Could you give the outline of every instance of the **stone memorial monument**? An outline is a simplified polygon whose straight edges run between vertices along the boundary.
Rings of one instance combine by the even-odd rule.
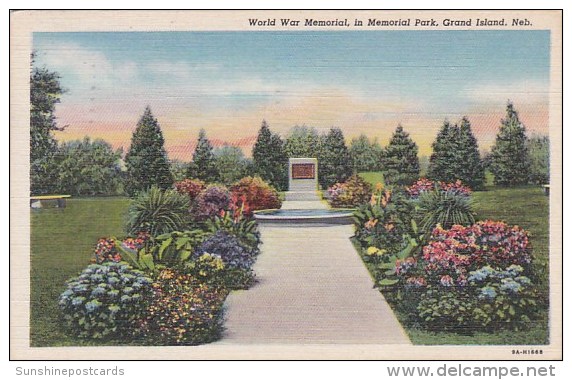
[[[289,191],[298,192],[314,192],[318,190],[318,164],[316,158],[289,158]]]

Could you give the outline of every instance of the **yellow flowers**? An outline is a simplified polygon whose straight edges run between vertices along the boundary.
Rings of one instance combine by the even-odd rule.
[[[384,249],[380,249],[376,247],[372,246],[371,246],[367,248],[366,254],[369,256],[381,256],[387,253],[388,252]]]
[[[219,271],[224,269],[224,263],[220,257],[209,253],[205,253],[199,257],[199,263],[203,264],[207,267],[214,270]],[[206,275],[206,273],[203,274],[201,270],[201,275]]]

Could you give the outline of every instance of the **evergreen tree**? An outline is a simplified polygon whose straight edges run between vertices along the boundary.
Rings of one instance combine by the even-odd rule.
[[[451,125],[447,120],[444,124],[432,146],[433,150],[430,161],[428,177],[436,181],[453,182],[459,180],[473,189],[479,189],[483,187],[484,181],[484,166],[480,156],[478,145],[477,141],[472,132],[470,122],[467,117],[463,117],[460,124]]]
[[[349,148],[349,152],[354,172],[358,173],[363,172],[376,171],[381,170],[381,164],[380,162],[382,154],[382,149],[376,139],[372,143],[363,133],[357,138],[352,139]]]
[[[512,103],[508,102],[506,110],[506,118],[501,120],[501,126],[494,145],[491,150],[491,162],[490,169],[494,177],[494,181],[496,185],[509,186],[519,185],[528,183],[530,164],[527,146],[527,140],[525,127],[520,121]]]
[[[306,157],[313,158],[317,157],[317,149],[320,137],[316,129],[305,126],[296,126],[291,129],[285,142],[285,150],[289,158],[296,157]]]
[[[262,124],[260,129],[252,152],[254,169],[257,174],[264,180],[280,191],[287,189],[288,177],[288,157],[285,151],[283,142],[280,136],[271,132],[267,123],[263,120]]]
[[[432,145],[432,153],[430,157],[428,172],[428,178],[436,181],[453,182],[456,180],[455,159],[455,140],[457,137],[457,129],[450,124],[448,120],[445,120],[435,140]]]
[[[343,182],[352,175],[352,167],[349,152],[344,139],[343,133],[340,128],[331,128],[328,134],[322,137],[318,157],[318,179],[320,184],[323,188],[327,188],[338,182]]]
[[[164,146],[164,139],[158,122],[153,115],[149,106],[147,106],[137,125],[136,129],[132,136],[130,149],[126,156],[125,161],[127,169],[127,178],[125,186],[126,193],[132,196],[136,195],[138,192],[148,190],[152,185],[156,185],[162,189],[167,189],[173,185],[173,178],[171,173],[167,156]]]
[[[384,150],[382,159],[383,167],[384,181],[388,184],[409,185],[419,178],[419,170],[418,147],[409,136],[409,134],[403,130],[403,128],[399,123],[388,145]]]
[[[457,178],[463,183],[467,185],[472,189],[482,189],[485,180],[484,167],[480,155],[477,141],[472,132],[470,123],[467,117],[463,117],[458,128],[457,148],[453,151],[456,158],[454,163],[457,168]]]
[[[30,190],[33,195],[53,193],[57,191],[57,182],[58,172],[56,160],[58,146],[52,132],[64,129],[58,126],[54,114],[56,104],[60,102],[60,97],[64,92],[60,84],[60,77],[58,73],[52,72],[45,68],[32,67],[30,78]],[[34,63],[34,55],[32,54],[32,66]]]
[[[213,151],[213,147],[208,139],[207,139],[205,130],[201,128],[199,135],[196,148],[193,154],[192,161],[188,169],[188,177],[202,180],[206,182],[216,182],[219,178],[219,172],[217,168]]]

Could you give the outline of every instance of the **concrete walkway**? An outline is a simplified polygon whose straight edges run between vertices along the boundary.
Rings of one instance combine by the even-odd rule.
[[[373,288],[373,281],[349,239],[353,232],[353,227],[344,225],[323,226],[283,225],[261,225],[262,251],[254,267],[259,282],[249,290],[233,292],[226,300],[227,315],[225,336],[218,344],[323,343],[354,344],[408,344],[409,340],[380,292]],[[289,196],[282,209],[328,208],[319,198]]]

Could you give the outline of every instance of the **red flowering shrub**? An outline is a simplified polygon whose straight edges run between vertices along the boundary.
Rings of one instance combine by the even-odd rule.
[[[145,247],[146,243],[149,241],[150,237],[149,233],[145,232],[141,232],[136,236],[138,237],[134,238],[128,237],[122,241],[122,245],[126,248],[130,249],[134,251],[138,251]]]
[[[231,197],[231,209],[238,210],[242,209],[243,214],[250,217],[254,211],[266,209],[277,209],[281,207],[281,202],[277,191],[271,186],[259,177],[245,177],[230,187]]]
[[[407,192],[411,198],[416,199],[421,195],[421,193],[434,190],[436,188],[442,191],[449,192],[460,195],[469,196],[472,190],[468,187],[463,185],[460,179],[453,183],[435,182],[431,180],[425,178],[421,178],[410,186],[406,187]]]
[[[121,243],[123,247],[134,251],[138,251],[142,249],[149,240],[150,236],[147,232],[140,232],[135,238],[129,237],[120,242],[114,238],[103,238],[99,239],[94,252],[94,259],[91,261],[100,264],[107,262],[118,262],[122,261],[122,257],[117,249],[116,244]]]
[[[121,262],[121,257],[116,248],[116,240],[113,238],[100,238],[97,243],[94,252],[94,258],[92,261],[98,264],[101,264],[105,262]]]
[[[352,207],[367,203],[370,199],[373,191],[371,184],[367,182],[358,175],[354,175],[342,183],[337,183],[328,189],[329,197],[329,203],[334,207]]]
[[[199,194],[206,188],[206,184],[202,181],[197,179],[185,179],[174,184],[175,189],[181,194],[189,195],[191,204]]]

